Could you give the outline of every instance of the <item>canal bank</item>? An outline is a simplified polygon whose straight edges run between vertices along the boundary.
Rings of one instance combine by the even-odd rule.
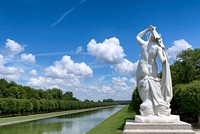
[[[0,126],[10,125],[20,123],[33,121],[38,120],[54,117],[59,116],[73,114],[85,112],[97,110],[102,109],[113,107],[115,107],[114,105],[112,106],[98,107],[86,109],[73,110],[58,112],[47,113],[43,114],[39,114],[24,116],[9,117],[5,118],[0,118]]]
[[[10,125],[1,126],[0,129],[0,133],[3,134],[52,134],[82,134],[87,132],[106,119],[124,107],[125,106],[119,105],[117,105],[112,107],[108,107],[96,110],[92,110],[85,112],[69,114],[66,114],[62,116],[58,116],[45,119],[41,119],[39,120],[21,123]]]
[[[114,114],[102,122],[92,129],[85,134],[121,134],[123,133],[124,125],[126,121],[126,119],[133,118],[135,114],[132,112],[128,110],[128,105],[126,106],[119,111]]]

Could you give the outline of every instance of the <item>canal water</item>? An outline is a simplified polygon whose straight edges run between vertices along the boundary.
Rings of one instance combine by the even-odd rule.
[[[2,126],[0,128],[0,134],[83,134],[91,129],[110,116],[118,111],[122,108],[123,108],[122,104],[117,106],[111,107],[109,108],[92,111],[81,113],[74,114],[61,116],[45,119],[30,122],[15,124],[14,125]]]

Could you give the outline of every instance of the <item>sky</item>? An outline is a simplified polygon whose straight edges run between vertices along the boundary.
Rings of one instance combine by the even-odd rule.
[[[150,25],[156,26],[158,31],[162,36],[164,44],[169,56],[170,64],[173,64],[177,54],[186,49],[191,48],[199,48],[200,44],[200,0],[194,0],[186,1],[180,0],[154,0],[150,1],[146,0],[0,0],[0,78],[15,82],[22,85],[44,90],[54,88],[60,88],[63,92],[72,91],[75,97],[81,100],[87,99],[96,101],[111,98],[117,100],[130,100],[133,92],[136,86],[136,76],[137,64],[140,57],[140,50],[135,36]]]

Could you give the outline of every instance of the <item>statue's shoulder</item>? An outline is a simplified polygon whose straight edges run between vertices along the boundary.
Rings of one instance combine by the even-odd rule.
[[[158,50],[162,50],[162,49],[157,43],[156,45],[155,43],[154,48]]]

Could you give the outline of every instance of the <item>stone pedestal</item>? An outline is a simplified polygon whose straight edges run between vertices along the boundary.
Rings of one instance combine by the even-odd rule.
[[[195,131],[192,130],[191,124],[179,121],[179,122],[163,123],[139,123],[134,121],[136,120],[127,120],[125,125],[123,134],[195,134]]]
[[[180,117],[177,115],[163,116],[165,115],[161,116],[155,116],[157,115],[151,116],[144,116],[136,115],[135,118],[135,122],[140,123],[171,123],[180,122]]]

